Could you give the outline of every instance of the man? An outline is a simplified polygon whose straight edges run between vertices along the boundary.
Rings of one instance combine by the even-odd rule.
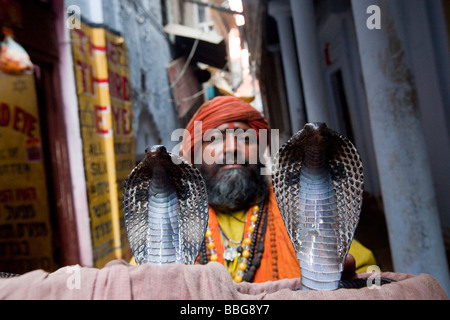
[[[270,128],[267,121],[259,112],[250,105],[234,97],[217,97],[202,105],[186,127],[189,139],[184,137],[180,154],[192,163],[196,163],[206,183],[210,206],[209,215],[209,223],[203,247],[197,260],[198,263],[205,264],[210,261],[216,261],[226,266],[235,281],[259,282],[300,277],[300,267],[293,247],[276,203],[269,176],[261,175],[261,170],[264,166],[260,157],[256,163],[251,163],[252,156],[262,154],[260,147],[261,143],[259,133]],[[344,266],[344,274],[353,275],[356,267],[365,272],[364,266],[375,264],[375,260],[371,252],[354,240]],[[243,143],[236,142],[236,131],[244,132],[250,130],[256,133],[257,140],[248,139]],[[205,142],[205,135],[213,129],[223,135]],[[223,160],[214,162],[205,161],[205,157]],[[196,132],[199,124],[201,124],[201,135]],[[202,155],[203,161],[198,162],[197,155]]]

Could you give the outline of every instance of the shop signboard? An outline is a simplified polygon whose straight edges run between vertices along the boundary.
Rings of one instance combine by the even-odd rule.
[[[116,157],[114,145],[114,134],[113,111],[110,94],[108,71],[106,32],[103,28],[82,23],[81,28],[71,30],[73,55],[78,98],[81,133],[83,144],[83,152],[91,228],[91,233],[93,249],[93,259],[95,267],[102,267],[111,260],[122,258],[122,250],[116,167]]]
[[[43,143],[41,133],[38,105],[34,74],[16,75],[7,75],[0,72],[0,271],[17,273],[21,274],[36,269],[53,270],[55,266],[53,255],[52,236],[46,174],[42,147]]]
[[[115,168],[119,209],[120,233],[120,237],[122,248],[122,258],[128,261],[131,259],[131,250],[127,239],[123,211],[123,191],[124,181],[135,166],[135,143],[133,127],[133,113],[131,97],[130,77],[129,72],[128,52],[124,38],[117,34],[107,30],[106,33],[106,44],[108,67],[108,72],[110,93],[113,129],[115,160]]]

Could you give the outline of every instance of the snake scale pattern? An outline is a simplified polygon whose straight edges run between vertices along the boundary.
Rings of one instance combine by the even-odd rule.
[[[359,218],[362,203],[363,181],[363,169],[361,159],[354,145],[346,138],[330,129],[323,123],[308,123],[284,145],[280,149],[274,159],[273,176],[273,182],[275,195],[280,211],[300,264],[303,290],[334,290],[339,287],[344,261],[350,247]]]
[[[168,152],[164,146],[155,146],[146,150],[145,158],[134,168],[125,181],[123,200],[125,223],[129,242],[137,264],[146,264],[161,265],[178,263],[183,264],[194,264],[203,241],[207,226],[209,205],[207,200],[206,187],[200,172],[190,164],[177,156]]]

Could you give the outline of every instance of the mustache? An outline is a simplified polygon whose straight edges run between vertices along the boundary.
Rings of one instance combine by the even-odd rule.
[[[227,165],[241,165],[246,169],[251,169],[251,165],[249,161],[247,159],[237,152],[233,153],[231,152],[227,152],[229,153],[224,154],[223,160],[219,163],[214,163],[210,165],[211,169],[214,174],[218,172],[221,168]]]
[[[245,158],[244,154],[241,151],[237,150],[234,152],[228,152],[224,153],[223,157],[222,162],[223,165],[230,164],[235,164],[250,165],[249,160]]]

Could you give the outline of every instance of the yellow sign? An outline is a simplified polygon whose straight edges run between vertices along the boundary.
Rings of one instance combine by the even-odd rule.
[[[124,220],[123,209],[123,191],[124,181],[135,166],[135,144],[133,128],[133,112],[131,98],[131,93],[129,81],[128,53],[124,39],[120,36],[108,31],[106,33],[106,46],[107,54],[109,83],[111,102],[114,142],[116,177],[119,208],[120,224],[120,235],[123,259],[129,261],[132,255],[127,238]]]
[[[110,260],[122,258],[122,252],[120,236],[120,223],[118,197],[115,169],[116,162],[114,148],[113,119],[109,87],[106,47],[106,39],[105,30],[101,28],[94,28],[82,23],[81,29],[72,29],[73,53],[79,103],[80,121],[87,189],[91,222],[91,229],[94,265],[101,268]]]
[[[10,76],[0,73],[0,271],[4,272],[23,273],[36,269],[41,269],[52,271],[54,267],[48,199],[45,169],[42,148],[42,141],[35,84],[33,75]]]

